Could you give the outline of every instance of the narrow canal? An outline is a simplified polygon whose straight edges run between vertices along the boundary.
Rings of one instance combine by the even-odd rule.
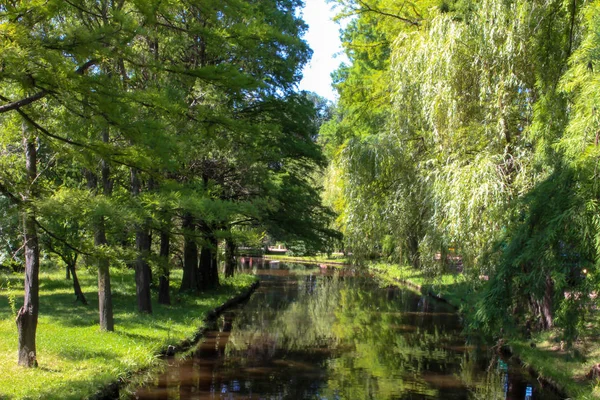
[[[546,391],[520,368],[469,342],[463,335],[460,317],[447,305],[407,288],[383,288],[372,278],[347,271],[336,271],[311,265],[259,262],[253,261],[252,272],[260,276],[261,285],[248,302],[224,314],[189,357],[182,361],[170,359],[167,371],[135,392],[135,397],[142,399],[487,399],[559,399],[552,392]]]

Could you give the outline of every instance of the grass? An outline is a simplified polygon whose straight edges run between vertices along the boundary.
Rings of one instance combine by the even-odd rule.
[[[39,368],[30,369],[17,366],[17,333],[14,313],[23,303],[23,275],[0,273],[0,372],[0,398],[67,398],[78,399],[88,397],[118,378],[127,376],[134,372],[151,367],[157,363],[157,353],[170,344],[176,344],[193,335],[201,325],[207,312],[249,287],[255,278],[248,275],[240,275],[223,281],[220,289],[198,296],[177,295],[176,286],[181,278],[181,271],[174,271],[172,275],[172,306],[159,305],[153,298],[153,315],[142,315],[136,312],[135,285],[133,270],[111,270],[111,280],[114,306],[115,332],[100,332],[99,324],[96,274],[81,270],[79,274],[80,282],[89,304],[87,307],[73,301],[72,282],[65,279],[63,270],[40,273],[40,314],[37,331],[37,356]]]
[[[595,320],[588,324],[586,335],[579,340],[571,350],[560,350],[560,342],[554,338],[559,337],[559,332],[555,331],[542,332],[529,340],[514,338],[509,342],[514,352],[526,366],[530,366],[543,378],[550,381],[558,386],[573,399],[600,399],[600,383],[587,381],[585,376],[594,364],[600,363],[600,319],[597,315]],[[431,293],[444,299],[461,310],[467,318],[476,311],[476,303],[478,298],[477,287],[460,274],[447,273],[436,277],[430,277],[412,267],[381,263],[372,263],[366,267],[388,284],[407,283],[418,289],[423,293]],[[531,343],[535,343],[535,347],[531,347]]]
[[[537,334],[530,340],[512,340],[510,343],[513,350],[519,357],[525,365],[532,366],[540,376],[558,385],[562,390],[573,398],[582,399],[600,399],[600,383],[594,383],[587,380],[585,376],[594,365],[600,362],[600,344],[596,333],[590,333],[576,342],[571,350],[561,349],[560,341],[554,338],[559,337],[557,331],[550,331]],[[535,343],[536,347],[531,347],[531,342]],[[598,324],[595,324],[597,330]]]
[[[397,284],[399,281],[410,285],[425,293],[431,294],[443,298],[451,304],[458,308],[468,306],[473,307],[477,298],[473,296],[475,292],[472,284],[461,274],[451,273],[447,273],[440,275],[427,276],[422,272],[411,267],[394,264],[373,262],[367,265],[367,269],[376,273],[379,278],[390,284]],[[327,257],[322,255],[312,256],[265,255],[264,258],[274,260],[310,263],[321,263],[339,267],[347,266],[352,264],[352,259],[348,257]]]
[[[474,285],[465,278],[462,274],[452,273],[446,273],[439,275],[428,275],[423,272],[407,266],[385,263],[372,263],[367,265],[368,270],[375,272],[378,277],[388,284],[392,284],[405,283],[414,287],[424,293],[433,295],[442,298],[457,308],[473,307],[476,301]]]
[[[347,265],[351,264],[351,259],[348,257],[338,257],[332,256],[330,257],[322,255],[312,256],[297,256],[275,255],[271,254],[269,255],[264,255],[264,258],[267,259],[285,261],[291,261],[311,263],[336,264],[341,265],[339,264]]]

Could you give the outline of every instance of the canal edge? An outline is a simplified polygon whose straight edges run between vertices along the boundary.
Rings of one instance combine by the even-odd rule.
[[[320,261],[315,259],[299,258],[288,257],[282,258],[275,255],[265,255],[261,257],[265,260],[272,261],[291,262],[305,264],[317,264],[330,266],[347,267],[352,267],[352,263],[337,261]]]
[[[260,285],[260,280],[257,280],[241,293],[229,299],[219,306],[209,311],[204,319],[202,324],[192,337],[185,339],[174,345],[169,345],[156,353],[159,358],[164,360],[165,358],[188,351],[191,347],[198,343],[209,329],[208,324],[216,319],[226,311],[249,300],[251,296]],[[112,382],[106,385],[93,395],[88,398],[90,400],[108,400],[119,399],[121,394],[121,390],[132,382],[135,376],[147,375],[155,366],[141,369],[130,373],[125,376],[116,379]]]
[[[536,369],[533,365],[525,363],[515,351],[513,347],[508,344],[504,346],[505,351],[507,349],[510,356],[533,376],[538,380],[542,386],[545,385],[550,388],[562,398],[567,399],[571,398],[560,384],[551,379],[540,374],[538,369]],[[440,295],[436,294],[428,287],[427,290],[422,286],[407,280],[396,278],[391,278],[394,282],[411,287],[417,290],[423,294],[432,297],[453,307],[459,314],[463,314],[460,308]],[[377,274],[382,275],[383,273],[377,269],[374,268],[370,270],[373,271]]]

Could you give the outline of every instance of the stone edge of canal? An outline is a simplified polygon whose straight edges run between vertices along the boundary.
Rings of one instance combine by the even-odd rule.
[[[157,353],[160,357],[164,357],[187,351],[203,337],[208,329],[208,323],[218,318],[223,312],[249,300],[250,297],[260,285],[260,280],[256,280],[243,292],[231,298],[221,305],[208,312],[205,318],[202,325],[191,338],[186,339],[174,346],[169,346],[169,348],[164,348]],[[119,378],[102,388],[94,395],[89,398],[91,400],[105,400],[118,399],[120,395],[120,389],[132,381],[132,378],[137,375],[141,375],[148,370],[143,369],[132,373],[125,377]]]

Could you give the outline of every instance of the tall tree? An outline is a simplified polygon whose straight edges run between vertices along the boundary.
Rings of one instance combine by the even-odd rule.
[[[23,146],[25,154],[27,181],[27,188],[22,195],[26,207],[23,217],[23,232],[25,260],[25,290],[24,303],[18,312],[16,320],[19,336],[18,361],[19,365],[30,367],[37,366],[36,354],[36,334],[39,310],[39,278],[40,254],[34,205],[36,194],[37,164],[36,136],[33,132],[28,122],[24,121],[22,126],[23,132]]]
[[[36,223],[42,222],[47,249],[62,252],[74,275],[76,260],[95,260],[98,270],[100,329],[114,330],[110,273],[111,263],[135,261],[138,311],[151,312],[150,292],[151,270],[149,265],[159,260],[159,303],[168,303],[169,254],[181,251],[184,255],[183,290],[197,291],[218,286],[217,243],[231,227],[277,230],[320,244],[330,232],[322,226],[327,216],[308,175],[324,161],[314,141],[314,108],[295,92],[302,67],[311,53],[301,36],[307,28],[297,11],[303,2],[296,0],[201,2],[81,0],[49,2],[4,2],[0,7],[0,119],[2,130],[2,166],[12,167],[30,157],[41,157],[44,167],[34,177],[0,171],[0,191],[26,219],[26,247],[28,294],[27,312],[36,310],[38,245]],[[39,153],[14,151],[28,145],[15,130],[15,118],[22,118],[29,128],[29,141],[37,141]],[[161,232],[159,257],[152,256],[151,231]],[[65,210],[68,232],[56,226],[55,210]],[[286,217],[286,210],[297,211],[295,218]],[[20,191],[28,201],[18,200]],[[33,190],[43,185],[43,194]],[[35,212],[43,213],[37,222]],[[297,224],[304,217],[312,220]]]

